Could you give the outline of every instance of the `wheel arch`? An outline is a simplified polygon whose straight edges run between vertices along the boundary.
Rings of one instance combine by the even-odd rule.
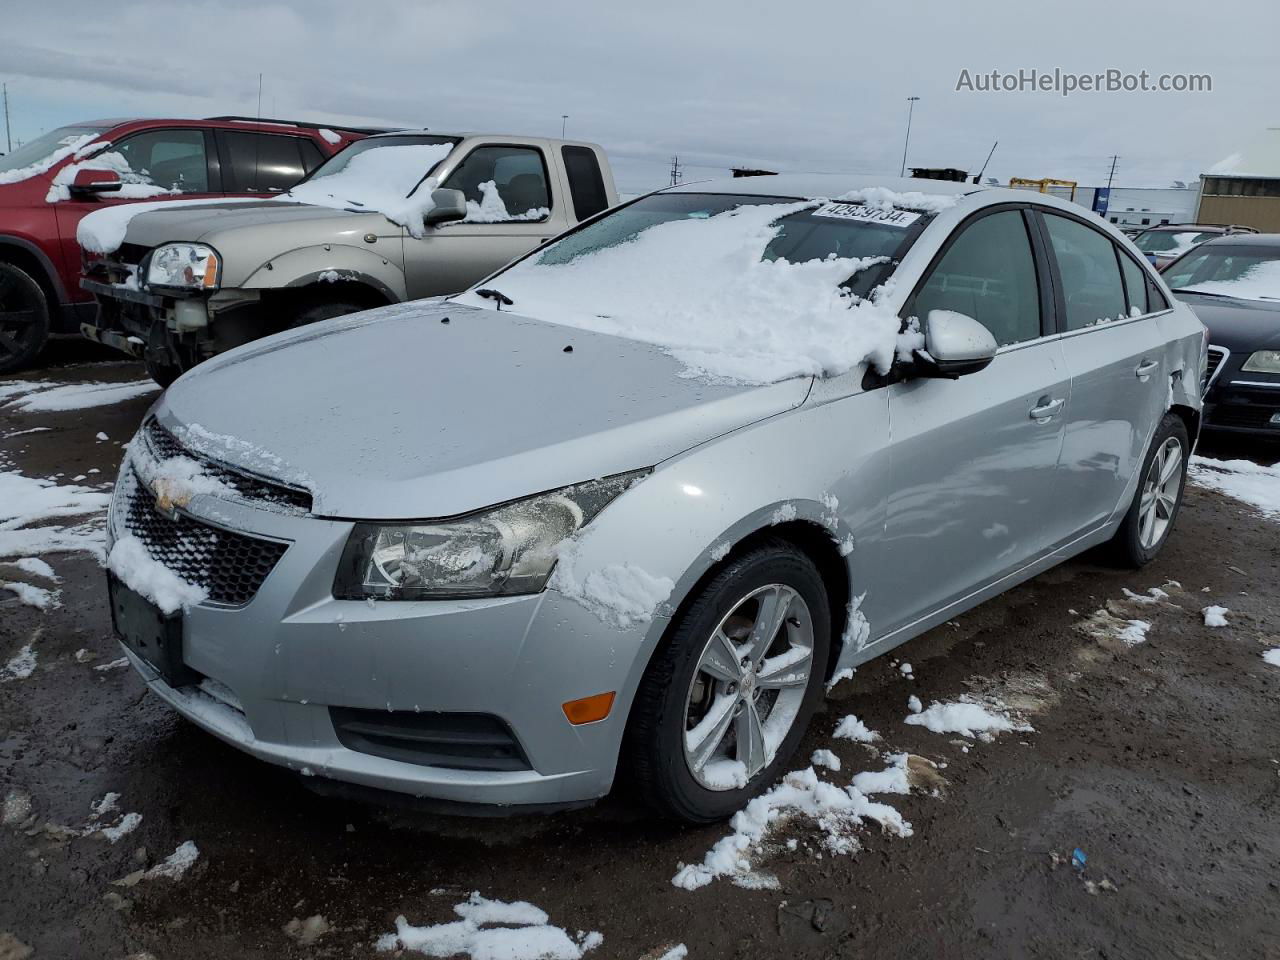
[[[19,237],[0,235],[0,261],[8,262],[29,274],[41,287],[45,294],[51,313],[57,310],[67,299],[63,285],[51,260],[35,245]]]
[[[793,520],[757,528],[734,542],[720,560],[712,562],[686,591],[674,610],[658,646],[666,643],[672,630],[688,608],[701,593],[706,584],[737,558],[769,540],[783,540],[810,559],[817,568],[827,591],[831,628],[831,648],[824,679],[829,681],[839,660],[848,622],[852,588],[848,565],[830,531],[820,523],[799,518]]]
[[[1196,447],[1201,425],[1201,411],[1197,410],[1190,406],[1181,404],[1173,404],[1168,411],[1182,420],[1187,430],[1191,451]]]

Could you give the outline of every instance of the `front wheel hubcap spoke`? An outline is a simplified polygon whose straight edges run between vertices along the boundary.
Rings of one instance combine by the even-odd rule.
[[[808,682],[812,653],[810,649],[798,646],[785,653],[766,661],[756,677],[756,686],[768,689],[779,689],[791,687],[804,687]]]
[[[763,725],[755,704],[747,701],[737,719],[736,733],[737,737],[737,758],[746,768],[748,776],[753,776],[763,768],[767,762]]]
[[[722,630],[717,630],[710,645],[704,653],[698,668],[715,679],[729,683],[739,682],[742,673],[736,648]]]
[[[701,771],[723,742],[730,725],[734,719],[736,698],[732,696],[719,696],[713,704],[706,718],[693,730],[686,733],[686,745],[691,765],[696,772]]]

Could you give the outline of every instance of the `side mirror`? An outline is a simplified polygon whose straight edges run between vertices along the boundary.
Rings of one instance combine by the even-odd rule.
[[[424,215],[424,222],[429,225],[461,220],[467,216],[467,209],[465,196],[461,190],[445,188],[433,190],[432,197],[434,207]]]
[[[84,197],[104,193],[117,192],[121,190],[122,184],[119,176],[115,171],[105,170],[79,169],[76,173],[72,183],[68,186],[68,190],[71,195]]]
[[[960,376],[977,372],[987,367],[995,357],[998,345],[990,331],[972,317],[948,310],[931,310],[926,318],[924,331],[925,343],[924,349],[915,351],[917,366],[927,376],[955,379]]]

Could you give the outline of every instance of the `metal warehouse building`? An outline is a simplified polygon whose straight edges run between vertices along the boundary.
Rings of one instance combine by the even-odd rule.
[[[1251,226],[1263,232],[1280,232],[1280,126],[1267,129],[1240,152],[1234,153],[1218,163],[1201,177],[1197,222],[1204,224],[1237,224]]]

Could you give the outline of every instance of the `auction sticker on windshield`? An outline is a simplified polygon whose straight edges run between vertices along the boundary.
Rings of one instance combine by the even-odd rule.
[[[887,209],[860,204],[828,202],[813,211],[812,216],[855,220],[878,223],[905,228],[918,220],[921,214],[897,209]]]

